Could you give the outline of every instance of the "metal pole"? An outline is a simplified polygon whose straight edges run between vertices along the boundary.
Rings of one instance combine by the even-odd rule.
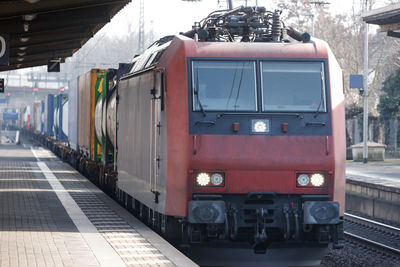
[[[314,14],[311,15],[312,23],[312,35],[314,38]]]
[[[232,0],[228,0],[228,9],[230,10],[234,9],[233,8]]]
[[[364,76],[364,104],[363,125],[363,163],[367,163],[368,161],[368,144],[367,146],[368,138],[368,25],[365,21],[364,24]],[[367,0],[365,2],[365,11],[367,11]]]

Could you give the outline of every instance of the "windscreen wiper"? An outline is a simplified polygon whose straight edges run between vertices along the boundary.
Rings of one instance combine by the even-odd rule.
[[[323,101],[322,90],[321,88],[321,98],[317,109],[314,115],[314,119],[315,117],[316,119],[319,114],[319,111]]]
[[[196,88],[194,89],[194,93],[196,96],[197,103],[199,104],[200,110],[202,113],[204,117],[206,117],[206,113],[201,103],[199,96],[199,92],[198,77],[198,66],[196,69]]]
[[[324,80],[323,69],[321,72],[321,88],[320,93],[321,91],[320,97],[320,101],[317,109],[314,115],[314,119],[315,117],[316,119],[319,114],[320,109],[324,99]]]

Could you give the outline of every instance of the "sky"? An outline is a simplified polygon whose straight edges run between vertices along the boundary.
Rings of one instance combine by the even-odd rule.
[[[167,35],[177,34],[180,32],[191,30],[193,23],[199,21],[204,18],[213,11],[220,9],[225,9],[227,4],[227,0],[204,0],[191,2],[179,0],[144,0],[145,6],[144,19],[145,17],[145,35],[152,29],[155,40]],[[115,15],[113,19],[94,36],[88,43],[95,43],[101,41],[102,37],[106,35],[110,37],[118,38],[130,33],[138,31],[140,3],[140,0],[133,0],[128,5]],[[351,14],[353,3],[357,11],[362,7],[361,3],[365,0],[324,0],[324,2],[330,2],[326,5],[331,14]],[[276,9],[279,0],[233,0],[234,7],[247,4],[254,7],[258,2],[258,6],[264,6],[268,10],[272,10]],[[372,8],[378,8],[386,5],[384,0],[376,0],[377,3]],[[21,70],[24,72],[30,70]]]
[[[196,2],[188,2],[180,0],[145,0],[145,32],[152,28],[156,37],[160,37],[171,34],[175,34],[186,31],[191,29],[193,22],[198,21],[205,17],[212,11],[226,7],[226,0],[204,0]],[[117,14],[109,24],[103,28],[100,34],[106,34],[110,36],[120,36],[128,32],[128,22],[137,27],[139,19],[139,0],[133,0],[118,14]],[[361,8],[363,0],[323,0],[330,3],[326,5],[332,14],[351,14],[353,3],[357,11]],[[246,1],[248,5],[253,6],[257,4],[263,6],[269,10],[273,10],[277,7],[278,0],[232,0],[234,6],[244,5]],[[373,8],[385,6],[385,0],[377,0]]]

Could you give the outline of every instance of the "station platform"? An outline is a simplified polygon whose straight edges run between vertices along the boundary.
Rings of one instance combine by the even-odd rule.
[[[400,188],[400,159],[386,159],[385,161],[369,162],[366,164],[359,162],[348,161],[346,164],[346,176],[347,180],[351,180],[358,181],[385,186],[389,187]]]
[[[49,151],[42,148],[25,145],[0,145],[0,267],[31,266],[139,266],[198,266],[101,191],[89,181],[70,166],[60,160]]]
[[[392,223],[400,224],[400,159],[389,159],[382,162],[370,162],[366,164],[359,162],[346,162],[346,211],[353,211],[364,214],[376,219],[380,219]]]

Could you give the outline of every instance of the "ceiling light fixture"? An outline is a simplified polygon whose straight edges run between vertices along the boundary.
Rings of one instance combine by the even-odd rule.
[[[27,14],[22,16],[25,21],[30,21],[34,20],[37,16],[37,14]]]
[[[28,22],[24,22],[23,27],[25,32],[28,32],[29,30],[29,23]]]
[[[21,62],[24,61],[24,58],[17,58],[17,61]]]
[[[20,37],[20,39],[19,40],[24,43],[28,41],[29,41],[30,38],[28,37]]]
[[[41,0],[24,0],[27,2],[31,4],[33,4],[38,2]]]
[[[18,56],[22,57],[26,55],[26,52],[17,52]]]

